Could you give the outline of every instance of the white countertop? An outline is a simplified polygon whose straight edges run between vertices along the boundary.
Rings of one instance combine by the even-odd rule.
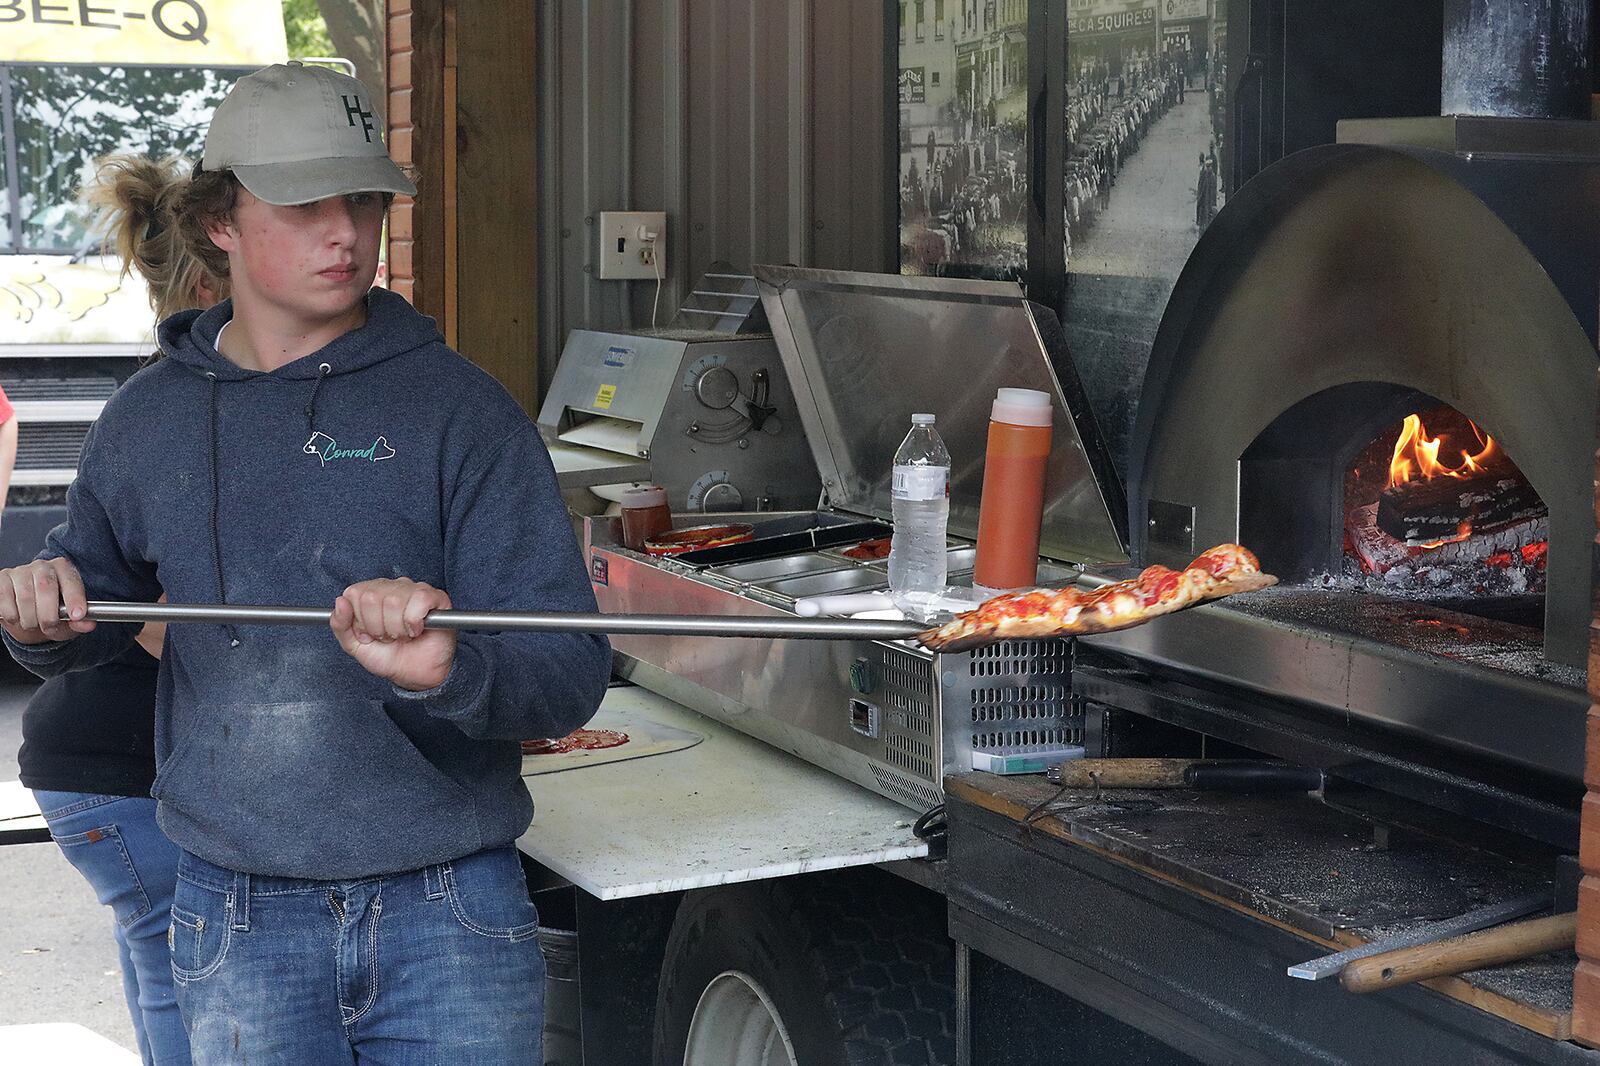
[[[911,833],[914,811],[644,689],[611,688],[590,727],[627,730],[627,722],[644,719],[665,727],[704,734],[704,742],[680,750],[524,778],[536,804],[534,822],[517,846],[546,867],[599,899],[624,898],[926,856],[928,847]]]

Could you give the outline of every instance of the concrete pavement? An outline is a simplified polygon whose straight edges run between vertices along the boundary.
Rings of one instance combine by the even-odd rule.
[[[128,1049],[137,1048],[123,993],[109,910],[98,905],[90,888],[52,843],[0,846],[0,1026],[74,1022]],[[22,709],[33,689],[8,662],[0,666],[0,780],[16,780]],[[0,1031],[0,1058],[6,1058],[4,1034]]]

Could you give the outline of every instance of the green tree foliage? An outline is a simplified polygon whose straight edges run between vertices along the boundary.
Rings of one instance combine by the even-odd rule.
[[[289,58],[326,57],[337,55],[328,33],[328,28],[317,0],[283,0],[283,14]]]
[[[239,72],[189,68],[31,66],[10,66],[13,92],[23,248],[70,251],[85,242],[82,213],[75,199],[77,187],[93,173],[93,159],[115,151],[159,157],[175,154],[198,159],[212,111],[230,89]],[[9,250],[9,220],[0,218],[0,250]]]

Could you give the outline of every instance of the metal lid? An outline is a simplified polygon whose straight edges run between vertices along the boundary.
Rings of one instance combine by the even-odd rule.
[[[1099,433],[1056,318],[1047,308],[1028,302],[1014,283],[758,266],[753,271],[831,507],[886,520],[891,518],[890,481],[893,457],[914,412],[937,412],[937,429],[952,457],[949,531],[975,540],[991,406],[1000,387],[1040,390],[1050,396],[1054,424],[1040,550],[1044,557],[1072,563],[1114,563],[1127,561],[1126,498]]]

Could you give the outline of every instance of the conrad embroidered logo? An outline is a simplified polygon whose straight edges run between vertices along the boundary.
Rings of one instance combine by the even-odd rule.
[[[370,120],[374,117],[374,113],[363,108],[359,97],[341,94],[341,98],[347,115],[348,125],[355,127],[359,118],[367,144],[372,142],[372,134],[376,130]]]
[[[393,458],[396,453],[383,436],[379,436],[370,444],[362,448],[341,448],[333,438],[317,430],[313,433],[302,450],[308,454],[317,455],[324,467],[329,461],[353,459],[375,462]]]

